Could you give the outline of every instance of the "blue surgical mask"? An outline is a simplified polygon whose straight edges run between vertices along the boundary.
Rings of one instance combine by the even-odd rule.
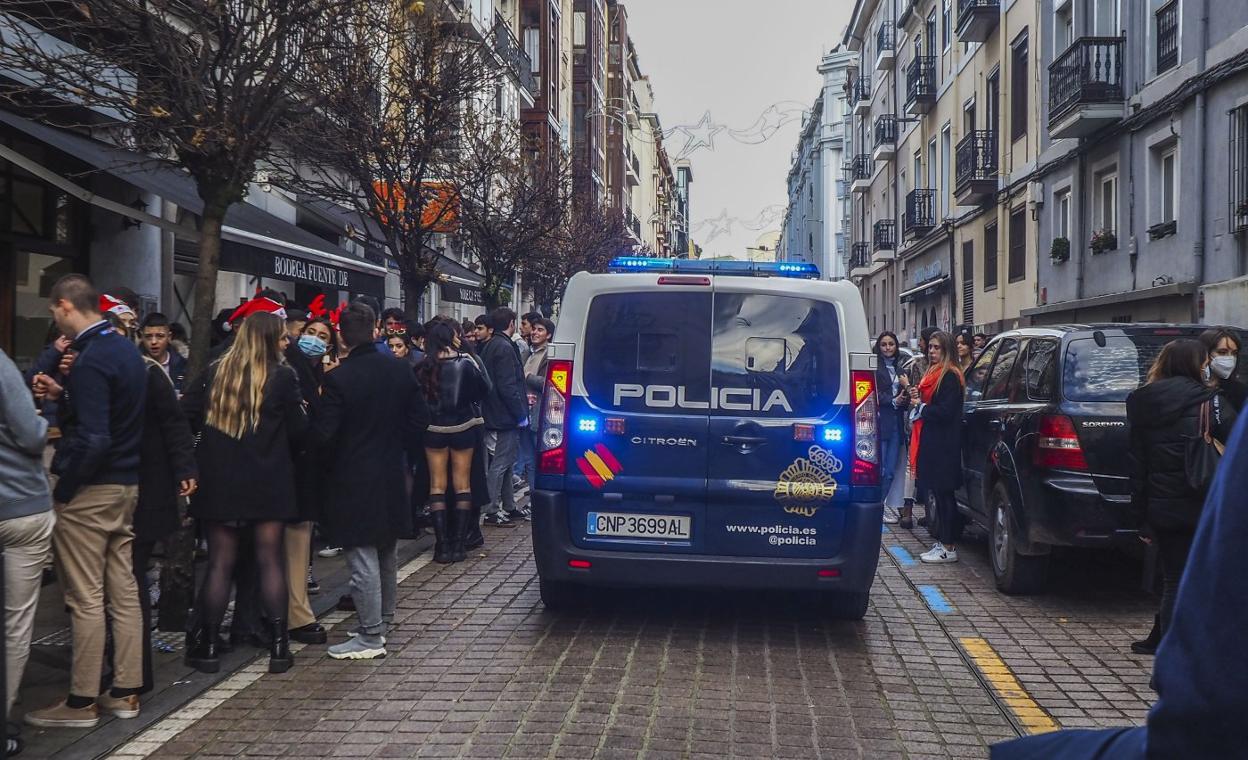
[[[314,335],[303,335],[298,340],[297,345],[301,352],[310,358],[315,359],[322,357],[327,352],[328,347],[325,341]]]

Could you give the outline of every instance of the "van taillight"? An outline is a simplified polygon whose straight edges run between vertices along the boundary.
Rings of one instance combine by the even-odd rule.
[[[875,390],[875,372],[867,370],[853,370],[851,374],[854,410],[854,457],[850,482],[854,485],[870,486],[878,485],[880,481],[879,446],[878,441],[877,403]]]
[[[549,475],[562,475],[566,473],[567,458],[566,423],[573,365],[571,361],[554,359],[548,363],[539,429],[538,473]]]
[[[1087,471],[1088,466],[1072,420],[1065,415],[1044,415],[1039,420],[1039,437],[1033,453],[1033,462],[1038,468]]]

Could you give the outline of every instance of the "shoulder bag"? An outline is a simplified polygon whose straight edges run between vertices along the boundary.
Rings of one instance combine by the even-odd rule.
[[[1205,495],[1213,481],[1224,450],[1223,445],[1211,436],[1211,414],[1210,401],[1201,405],[1199,420],[1200,434],[1187,439],[1185,455],[1185,472],[1188,485],[1193,491]]]

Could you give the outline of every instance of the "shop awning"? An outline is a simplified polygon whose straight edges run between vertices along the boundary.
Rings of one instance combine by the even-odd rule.
[[[483,289],[484,277],[471,269],[440,253],[435,269],[443,279],[439,284],[439,294],[442,301],[485,307],[485,299]]]
[[[227,213],[223,230],[222,269],[384,297],[386,268],[357,258],[338,246],[248,203],[233,204]],[[70,132],[55,128],[0,110],[0,122],[125,182],[167,200],[196,215],[202,214],[203,204],[192,179],[184,172],[171,164]],[[94,195],[62,177],[48,177],[46,168],[43,177],[92,204],[157,225],[185,238],[190,231],[158,216],[122,207],[117,202]]]
[[[948,286],[950,278],[949,275],[943,275],[939,277],[920,284],[899,294],[899,300],[904,303],[913,301],[919,298],[936,294]]]

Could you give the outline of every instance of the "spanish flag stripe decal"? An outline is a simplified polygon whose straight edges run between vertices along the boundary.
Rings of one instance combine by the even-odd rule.
[[[594,449],[611,470],[616,474],[623,470],[622,466],[619,462],[613,455],[607,447],[600,443],[595,445]]]
[[[578,467],[594,488],[600,488],[605,485],[605,481],[585,458],[578,458],[576,461]]]
[[[611,470],[598,454],[592,451],[586,451],[583,458],[588,461],[593,468],[601,477],[604,482],[613,479],[614,474]]]

